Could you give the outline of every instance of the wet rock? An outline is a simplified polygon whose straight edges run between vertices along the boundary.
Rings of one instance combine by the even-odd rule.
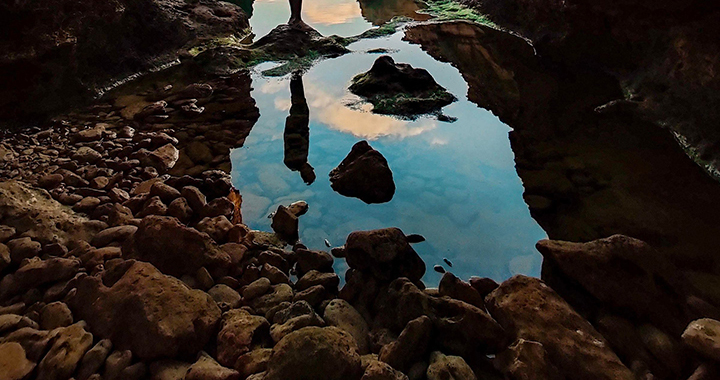
[[[307,202],[305,201],[295,201],[297,202],[293,202],[289,207],[288,205],[288,211],[294,215],[298,217],[303,215],[308,211],[309,207]]]
[[[49,351],[38,365],[37,380],[54,380],[69,379],[72,375],[86,352],[92,346],[93,340],[93,335],[86,331],[82,323],[78,323],[71,326],[60,329]]]
[[[134,218],[132,211],[128,208],[118,203],[112,205],[108,214],[108,225],[113,226],[120,226],[129,224]]]
[[[360,141],[353,146],[350,152],[337,167],[329,173],[332,189],[344,196],[359,198],[366,203],[384,203],[391,200],[395,192],[395,186],[392,173],[386,160],[381,153],[375,150],[365,141]]]
[[[144,379],[147,372],[147,367],[144,362],[139,362],[126,367],[121,373],[120,378],[124,380],[139,380]]]
[[[289,277],[280,269],[276,267],[266,263],[261,266],[260,276],[267,278],[271,281],[272,284],[290,283]]]
[[[21,267],[13,274],[7,275],[0,282],[0,300],[6,299],[10,296],[15,295],[24,290],[31,289],[46,284],[70,279],[78,272],[80,265],[80,261],[74,259],[56,258],[52,258],[47,260],[34,259]]]
[[[279,342],[275,346],[268,364],[268,370],[265,376],[265,380],[290,380],[313,379],[340,380],[358,380],[362,374],[361,360],[357,352],[356,344],[350,335],[334,327],[306,327],[287,335]],[[333,368],[332,372],[327,370]]]
[[[205,83],[195,83],[187,86],[183,89],[179,91],[175,94],[178,99],[189,99],[193,98],[196,99],[200,99],[208,97],[213,94],[213,89],[212,85]]]
[[[358,311],[346,301],[339,299],[334,299],[328,303],[324,310],[323,317],[327,325],[337,327],[351,334],[355,340],[358,346],[358,353],[363,354],[370,352],[369,331],[368,324]]]
[[[720,323],[716,320],[707,318],[703,318],[691,322],[682,334],[682,339],[685,344],[690,347],[698,353],[708,358],[716,361],[720,361]]]
[[[615,379],[634,379],[632,372],[622,364],[603,337],[581,316],[551,289],[540,280],[523,276],[516,276],[504,282],[486,298],[486,305],[491,313],[513,338],[539,342],[543,345],[551,362],[560,372],[563,377],[581,377],[585,379],[605,379],[609,376]],[[566,347],[573,347],[573,351],[568,351]]]
[[[650,321],[655,325],[680,334],[690,320],[683,295],[687,287],[678,276],[675,267],[647,244],[639,240],[620,235],[615,236],[586,243],[576,243],[546,240],[538,241],[537,248],[546,259],[556,264],[562,273],[578,283],[587,291],[603,303],[621,314],[631,311],[634,317]]]
[[[112,348],[111,340],[105,339],[99,341],[96,345],[86,352],[82,359],[76,376],[77,380],[87,380],[92,375],[98,372],[105,362]]]
[[[423,316],[408,322],[397,340],[384,346],[380,351],[379,356],[379,360],[389,364],[394,368],[404,372],[408,371],[411,365],[424,357],[427,352],[431,337],[433,325],[429,317]]]
[[[240,374],[240,378],[246,378],[251,375],[262,372],[267,370],[267,365],[272,353],[272,349],[266,348],[259,348],[241,355],[235,363],[234,367]]]
[[[299,224],[297,216],[292,213],[284,206],[280,205],[272,218],[271,228],[284,239],[291,243],[297,241]]]
[[[436,82],[426,70],[412,67],[407,64],[400,63],[396,64],[390,56],[385,55],[376,59],[371,69],[367,72],[355,76],[349,89],[355,94],[365,98],[374,105],[373,111],[377,113],[407,116],[423,114],[439,111],[443,107],[453,102],[457,99]]]
[[[66,304],[58,301],[50,303],[43,307],[40,313],[40,327],[44,330],[53,330],[60,327],[67,327],[73,323],[73,318],[72,313]]]
[[[684,350],[677,341],[667,334],[653,326],[646,324],[639,327],[637,331],[644,345],[653,356],[662,363],[674,376],[680,376],[685,364],[685,359]]]
[[[240,376],[238,372],[232,369],[224,367],[217,362],[205,352],[201,352],[197,361],[190,366],[185,376],[185,380],[240,380]]]
[[[351,233],[346,240],[346,257],[349,267],[372,273],[374,277],[387,281],[400,277],[406,277],[413,281],[419,281],[425,273],[425,264],[407,241],[404,233],[398,227],[366,231],[356,231]]]
[[[217,337],[217,356],[219,362],[228,367],[232,367],[240,356],[256,348],[264,343],[268,340],[269,322],[264,318],[259,316],[253,315],[242,309],[233,309],[223,314],[221,325],[221,329]]]
[[[462,357],[458,356],[447,356],[435,350],[430,356],[430,363],[427,370],[427,380],[476,380],[477,378],[472,370]]]
[[[11,240],[7,242],[7,247],[10,251],[10,257],[12,262],[18,264],[24,259],[39,256],[42,247],[40,243],[35,241],[28,237],[24,237]]]
[[[625,363],[642,363],[645,368],[656,374],[664,374],[670,372],[665,364],[661,363],[649,352],[642,339],[635,325],[631,322],[623,318],[614,315],[606,314],[598,316],[594,324],[597,329],[609,342],[613,349]],[[631,368],[637,375],[638,371],[636,368]],[[676,359],[669,362],[676,362]]]
[[[541,343],[520,339],[515,342],[506,350],[497,356],[496,364],[499,369],[508,379],[515,380],[531,379],[544,380],[556,380],[561,378],[556,369],[551,363],[547,353]]]
[[[155,168],[159,173],[164,173],[173,168],[179,159],[180,153],[178,149],[171,144],[167,144],[149,153],[143,161],[143,164]]]
[[[0,373],[2,373],[3,379],[12,380],[21,380],[27,377],[32,372],[36,365],[31,361],[27,359],[25,351],[20,344],[14,342],[0,343]]]
[[[110,264],[102,279],[95,277],[84,277],[77,281],[77,293],[69,304],[77,317],[88,321],[93,332],[102,338],[110,339],[120,349],[130,349],[139,359],[150,359],[195,353],[208,342],[220,317],[220,311],[213,300],[204,292],[188,289],[180,280],[163,274],[150,264],[132,260]],[[118,314],[116,310],[124,310]],[[133,330],[133,334],[126,333]]]
[[[164,273],[177,276],[185,274],[195,275],[199,267],[206,267],[213,274],[217,272],[224,272],[231,263],[229,255],[218,248],[208,235],[183,225],[174,217],[150,216],[143,219],[136,233],[123,245],[123,254],[129,258],[135,258],[150,262]]]
[[[458,278],[449,272],[444,274],[439,284],[438,290],[441,296],[448,296],[454,299],[461,300],[479,308],[484,309],[484,303],[483,298],[470,284],[463,281]]]

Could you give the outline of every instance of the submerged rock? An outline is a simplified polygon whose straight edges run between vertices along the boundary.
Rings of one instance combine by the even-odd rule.
[[[333,190],[345,196],[358,198],[367,203],[383,203],[388,202],[393,198],[395,191],[395,186],[392,173],[385,158],[381,153],[374,149],[365,141],[360,141],[353,146],[351,151],[343,161],[334,169],[330,173],[330,179]]]
[[[441,108],[454,102],[456,98],[436,82],[426,70],[418,68],[414,68],[408,64],[397,63],[389,56],[385,55],[378,58],[369,71],[355,76],[349,89],[353,93],[365,98],[373,104],[375,113],[409,116],[438,112]]]
[[[403,232],[397,228],[388,228],[366,231],[355,231],[348,236],[345,244],[348,267],[355,269],[372,273],[374,277],[382,280],[391,281],[400,277],[406,277],[415,282],[420,280],[425,273],[425,264],[408,242]]]

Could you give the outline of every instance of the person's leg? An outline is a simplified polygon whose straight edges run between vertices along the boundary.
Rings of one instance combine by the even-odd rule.
[[[301,10],[302,6],[302,0],[289,0],[290,7],[291,13],[290,19],[288,23],[291,24],[302,22]]]

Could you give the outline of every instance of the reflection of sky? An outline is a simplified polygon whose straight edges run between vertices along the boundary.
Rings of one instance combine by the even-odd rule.
[[[243,195],[243,218],[252,228],[270,230],[270,220],[266,216],[280,205],[303,199],[309,203],[310,211],[300,218],[300,235],[303,242],[313,249],[325,249],[323,240],[327,238],[334,246],[343,244],[348,233],[355,230],[397,226],[407,233],[419,233],[426,237],[426,242],[414,245],[429,267],[425,281],[436,284],[440,276],[431,269],[446,257],[454,263],[453,273],[466,279],[472,275],[488,276],[500,281],[516,273],[539,275],[541,259],[533,244],[546,235],[531,217],[522,197],[523,187],[514,169],[514,158],[508,139],[509,128],[489,112],[477,107],[466,99],[467,86],[457,70],[449,65],[434,61],[418,47],[402,41],[400,32],[390,38],[362,41],[350,46],[356,53],[321,62],[304,76],[305,91],[310,109],[310,141],[309,162],[315,169],[317,180],[310,186],[305,185],[297,172],[292,172],[283,165],[283,129],[289,106],[289,79],[267,79],[255,74],[253,95],[260,109],[261,117],[246,141],[245,147],[232,152],[233,180]],[[461,100],[443,109],[445,113],[458,118],[456,123],[443,123],[427,117],[410,122],[348,108],[344,105],[354,98],[345,91],[354,74],[368,70],[378,55],[361,53],[372,48],[398,49],[392,55],[396,61],[427,69],[438,81]],[[353,144],[365,138],[386,157],[394,174],[397,190],[393,201],[378,205],[368,205],[357,199],[344,197],[332,191],[327,174],[346,156]],[[338,260],[337,269],[342,271],[345,262]]]
[[[343,36],[357,35],[373,26],[361,17],[359,3],[355,0],[304,0],[303,5],[303,20],[324,35],[330,35],[335,34]],[[287,22],[290,14],[288,0],[255,0],[254,5],[253,16],[251,20],[253,31],[257,37],[262,37],[276,26]]]

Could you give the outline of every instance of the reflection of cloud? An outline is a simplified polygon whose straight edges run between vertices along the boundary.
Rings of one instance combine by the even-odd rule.
[[[304,2],[303,7],[303,12],[305,20],[310,23],[330,25],[341,24],[345,23],[353,19],[360,17],[360,8],[356,0],[313,0]]]
[[[430,144],[433,145],[446,145],[450,142],[446,139],[442,139],[437,137],[435,137],[430,140]]]
[[[312,110],[311,115],[316,115],[319,121],[338,131],[349,133],[362,138],[373,140],[385,136],[391,136],[401,138],[416,136],[434,129],[438,126],[434,120],[422,119],[415,122],[406,121],[387,116],[378,115],[370,112],[372,105],[364,104],[360,110],[346,107],[338,97],[325,91],[320,87],[313,84],[306,85],[306,90]]]
[[[280,79],[269,79],[262,84],[259,89],[260,92],[266,94],[273,94],[288,88],[287,82]]]
[[[276,109],[280,111],[289,111],[292,105],[291,100],[292,99],[282,98],[276,98],[274,102],[275,108]]]

